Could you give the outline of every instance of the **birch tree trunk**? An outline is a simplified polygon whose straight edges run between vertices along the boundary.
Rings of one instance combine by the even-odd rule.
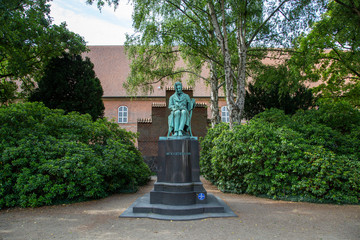
[[[210,76],[211,96],[210,100],[211,118],[211,124],[212,128],[214,128],[216,124],[220,123],[220,118],[218,102],[219,99],[218,94],[219,89],[218,84],[218,77],[215,64],[212,60],[210,63]]]
[[[214,28],[215,34],[223,55],[224,61],[225,84],[226,90],[226,100],[228,108],[229,114],[229,120],[230,128],[232,128],[236,123],[240,123],[239,119],[241,119],[239,116],[239,110],[235,103],[234,99],[234,95],[233,74],[231,62],[231,56],[229,48],[227,32],[226,27],[225,17],[224,0],[221,1],[222,24],[221,28],[216,14],[213,3],[211,1],[207,4],[210,11],[210,15],[212,24]]]
[[[236,122],[241,123],[241,121],[244,109],[245,101],[246,89],[245,91],[246,79],[246,72],[247,50],[247,45],[245,37],[246,31],[245,27],[244,27],[246,23],[246,16],[243,16],[243,18],[240,17],[237,28],[237,46],[239,58],[239,62],[236,81],[237,83],[237,95],[236,104],[235,104],[238,110],[236,117]]]
[[[228,48],[225,47],[224,58],[225,81],[226,87],[226,100],[228,108],[229,114],[229,120],[230,128],[233,128],[234,124],[238,123],[237,122],[238,116],[237,118],[238,112],[237,107],[234,100],[234,93],[233,78],[231,64],[231,56],[229,52],[228,53]]]
[[[235,105],[236,109],[237,110],[235,115],[234,116],[234,122],[240,124],[241,122],[244,110],[245,101],[246,89],[245,91],[246,79],[246,58],[247,54],[246,45],[244,50],[238,50],[241,51],[239,55],[240,55],[240,58],[238,76],[236,77],[237,87],[237,96]]]

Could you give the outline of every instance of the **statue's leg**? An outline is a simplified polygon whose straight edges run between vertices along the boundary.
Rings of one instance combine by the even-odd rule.
[[[186,110],[181,110],[181,116],[179,122],[180,122],[179,125],[179,135],[184,135],[181,133],[183,133],[186,121],[187,115],[187,114]]]
[[[171,136],[169,135],[171,134],[175,134],[173,133],[174,127],[174,121],[173,123],[174,119],[173,114],[172,112],[168,117],[168,133],[167,137]]]
[[[178,110],[174,112],[174,135],[177,136],[178,136],[179,131],[180,127],[181,114],[179,110]]]
[[[174,129],[170,126],[169,125],[167,137],[169,137],[173,130]]]

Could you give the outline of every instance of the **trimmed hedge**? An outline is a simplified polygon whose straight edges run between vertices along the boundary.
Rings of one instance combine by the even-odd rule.
[[[64,114],[64,110],[51,110],[40,103],[19,103],[1,107],[0,112],[0,198],[0,208],[17,206],[26,207],[33,207],[105,197],[109,194],[124,191],[136,191],[138,186],[147,183],[150,176],[150,172],[147,166],[143,161],[140,153],[133,144],[135,135],[119,128],[117,124],[101,119],[93,122],[90,115],[81,115],[75,112]]]
[[[245,125],[239,125],[230,130],[227,124],[220,124],[213,129],[209,129],[207,136],[201,140],[201,158],[200,162],[202,174],[225,192],[246,193],[278,199],[283,199],[314,202],[359,203],[360,197],[360,112],[344,102],[333,104],[323,105],[317,110],[300,111],[291,117],[276,109],[266,111],[258,115]]]

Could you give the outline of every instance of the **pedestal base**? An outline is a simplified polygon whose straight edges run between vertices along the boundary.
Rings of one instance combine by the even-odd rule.
[[[199,144],[196,138],[184,137],[179,138],[160,138],[159,142],[158,161],[158,172],[157,181],[154,185],[154,189],[149,193],[140,198],[127,210],[119,217],[146,217],[159,219],[178,220],[189,220],[200,219],[210,217],[236,217],[236,215],[228,208],[224,202],[212,195],[208,195],[200,179],[199,156]]]
[[[207,200],[207,194],[200,180],[199,157],[199,144],[196,138],[185,137],[177,138],[160,138],[159,143],[158,166],[158,179],[154,186],[154,188],[150,194],[150,204],[162,204],[178,206],[179,205],[206,204]]]
[[[153,204],[181,205],[202,204],[207,203],[207,193],[203,186],[202,182],[182,183],[173,183],[161,182],[157,181],[154,185],[154,189],[150,193],[150,203]]]
[[[196,204],[183,206],[179,206],[160,204],[150,204],[150,193],[148,193],[143,196],[139,198],[124,212],[120,216],[120,218],[147,218],[163,220],[171,220],[178,221],[191,220],[195,220],[209,218],[232,217],[237,217],[237,215],[219,198],[211,194],[207,195],[208,202],[205,204]]]

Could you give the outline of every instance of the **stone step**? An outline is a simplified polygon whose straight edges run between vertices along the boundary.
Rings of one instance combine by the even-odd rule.
[[[220,204],[216,197],[210,194],[208,195],[208,199],[207,203],[203,204],[180,205],[174,206],[176,205],[156,204],[151,204],[148,202],[149,198],[148,194],[143,197],[143,199],[139,199],[138,204],[134,205],[132,210],[134,214],[143,213],[150,214],[173,215],[192,215],[196,214],[219,213],[224,213],[225,211],[224,206]]]
[[[154,190],[150,192],[150,203],[152,204],[156,204],[175,205],[173,206],[181,205],[202,204],[206,204],[207,202],[207,195],[206,191],[198,192],[190,191],[192,192],[174,192],[158,191],[154,191]],[[199,193],[203,193],[204,198],[200,200],[198,199],[198,195]]]

